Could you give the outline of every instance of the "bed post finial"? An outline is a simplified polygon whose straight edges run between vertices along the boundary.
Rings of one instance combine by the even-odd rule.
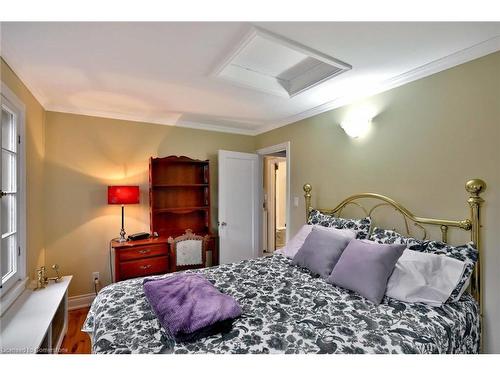
[[[480,208],[484,200],[480,195],[486,188],[486,184],[483,180],[479,179],[472,179],[466,182],[465,188],[470,195],[468,201],[471,211],[471,239],[474,243],[479,251],[480,245]]]
[[[486,184],[483,180],[479,179],[472,179],[468,181],[467,182],[465,186],[466,190],[474,197],[478,197],[480,193],[484,192],[486,188]]]
[[[480,230],[481,226],[480,217],[480,209],[484,199],[480,197],[480,194],[486,190],[486,183],[480,179],[470,179],[465,186],[466,190],[470,195],[468,201],[470,208],[471,232],[471,239],[475,245],[478,251],[478,257],[474,272],[471,278],[471,293],[479,304],[481,319],[483,315],[483,308],[481,288],[481,275],[480,271],[481,263],[481,245]],[[481,328],[484,326],[481,323]]]
[[[306,224],[309,218],[309,215],[312,209],[311,204],[311,193],[312,187],[310,184],[306,183],[305,185],[304,183],[303,189],[305,193],[304,195],[305,199],[306,219]]]

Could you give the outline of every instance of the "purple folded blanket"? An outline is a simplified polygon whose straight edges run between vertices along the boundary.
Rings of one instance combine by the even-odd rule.
[[[163,327],[174,336],[177,341],[191,341],[201,337],[217,333],[217,331],[231,329],[232,320],[240,316],[242,312],[240,306],[234,298],[219,291],[204,277],[198,274],[177,274],[161,279],[146,279],[143,284],[144,292],[152,308]]]

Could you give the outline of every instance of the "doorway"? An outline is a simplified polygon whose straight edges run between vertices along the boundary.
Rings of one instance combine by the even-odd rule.
[[[289,199],[290,195],[289,156],[289,143],[285,143],[278,145],[269,147],[258,151],[262,161],[262,203],[261,218],[262,216],[261,246],[263,255],[270,255],[276,250],[285,246],[288,238],[287,223],[289,223]]]

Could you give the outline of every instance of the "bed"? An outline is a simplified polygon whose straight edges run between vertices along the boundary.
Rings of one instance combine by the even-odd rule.
[[[241,304],[243,315],[234,322],[231,331],[207,337],[191,343],[176,343],[161,326],[143,293],[141,277],[112,284],[102,289],[92,304],[83,328],[91,337],[93,353],[291,353],[479,353],[481,340],[481,306],[479,261],[472,277],[470,291],[463,294],[459,301],[435,307],[420,303],[406,303],[387,297],[377,306],[354,292],[326,283],[324,279],[313,276],[308,270],[291,265],[291,260],[281,255],[275,255],[209,268],[186,271],[202,274],[222,292],[232,296]],[[473,180],[467,183],[467,190],[470,194],[471,218],[458,221],[418,218],[402,206],[384,196],[368,193],[349,197],[332,210],[321,210],[325,212],[338,213],[347,205],[363,198],[377,199],[383,201],[374,207],[389,204],[408,219],[418,224],[439,225],[444,241],[451,226],[470,231],[473,241],[479,246],[479,208],[482,201],[479,195],[485,186],[481,180]],[[304,187],[307,216],[311,211],[311,187],[307,183]],[[155,278],[169,277],[168,273]]]

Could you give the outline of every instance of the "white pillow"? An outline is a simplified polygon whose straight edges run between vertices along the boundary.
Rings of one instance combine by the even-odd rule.
[[[319,225],[314,225],[304,224],[300,229],[288,242],[284,247],[276,250],[275,253],[284,255],[289,258],[294,258],[295,255],[302,246],[304,242],[307,237],[311,232],[313,227],[330,232],[334,232],[350,239],[354,239],[356,236],[356,232],[350,229],[341,229],[326,227]]]
[[[428,304],[432,306],[441,306],[449,297],[461,279],[465,268],[465,263],[449,257],[406,249],[398,260],[394,270],[388,281],[386,292],[387,296],[406,302],[419,302]]]

